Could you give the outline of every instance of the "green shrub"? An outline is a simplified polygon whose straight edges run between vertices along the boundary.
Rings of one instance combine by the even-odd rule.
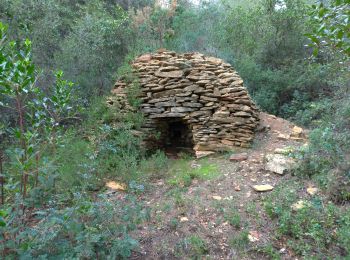
[[[303,160],[301,166],[296,170],[296,174],[300,176],[311,176],[319,181],[323,186],[329,190],[330,198],[337,202],[340,202],[349,200],[349,191],[347,183],[349,183],[349,167],[350,128],[349,124],[350,114],[350,108],[349,95],[346,88],[343,89],[336,95],[340,98],[336,101],[332,101],[322,118],[322,125],[312,131],[309,136],[310,140],[309,146],[299,154],[299,158]]]
[[[113,202],[102,196],[100,197],[98,202],[91,201],[89,197],[84,194],[76,193],[73,199],[73,206],[62,209],[56,208],[43,209],[34,213],[37,223],[33,226],[28,226],[23,228],[21,233],[13,240],[0,245],[0,249],[10,252],[8,256],[25,259],[59,258],[68,259],[94,259],[98,258],[125,259],[130,257],[131,253],[138,245],[137,241],[130,237],[128,233],[136,228],[136,226],[144,221],[149,219],[149,214],[147,210],[137,202],[135,198],[129,196],[124,204],[115,201]]]
[[[290,182],[275,190],[271,194],[264,202],[265,211],[270,218],[276,221],[277,228],[275,233],[276,239],[286,239],[288,246],[292,248],[298,254],[304,256],[311,256],[318,257],[331,256],[339,250],[346,250],[345,256],[350,255],[349,247],[346,245],[347,239],[343,240],[343,235],[348,234],[349,230],[348,215],[350,210],[339,208],[334,204],[321,197],[314,197],[309,200],[303,199],[303,208],[297,209],[293,209],[292,205],[299,200],[298,196],[299,190]]]
[[[236,235],[232,236],[229,241],[229,245],[239,250],[246,250],[248,246],[249,242],[249,236],[248,238],[249,233],[247,230],[243,230]]]
[[[236,209],[232,209],[228,211],[230,212],[226,212],[224,216],[225,220],[229,222],[229,224],[238,229],[239,228],[241,227],[241,219],[240,215],[237,211]]]
[[[140,168],[141,174],[145,177],[149,176],[152,179],[159,179],[164,178],[167,172],[169,164],[169,160],[166,155],[163,151],[157,150],[156,152],[145,158],[141,160],[140,164]]]
[[[200,236],[196,235],[192,235],[188,237],[187,237],[181,241],[181,242],[176,245],[176,252],[178,256],[185,254],[190,256],[193,259],[201,259],[205,254],[209,253],[209,251],[207,243]]]
[[[74,192],[76,190],[84,190],[88,189],[92,190],[96,190],[96,187],[98,179],[102,175],[98,175],[96,156],[92,146],[88,141],[83,139],[74,131],[70,131],[63,136],[61,144],[57,147],[56,152],[52,157],[56,162],[56,169],[58,176],[56,183],[57,192],[64,193]]]
[[[167,174],[170,176],[168,183],[174,186],[180,186],[187,187],[191,185],[193,179],[204,180],[208,180],[216,178],[219,174],[217,166],[208,162],[202,159],[197,167],[191,167],[189,159],[179,159],[171,166]]]

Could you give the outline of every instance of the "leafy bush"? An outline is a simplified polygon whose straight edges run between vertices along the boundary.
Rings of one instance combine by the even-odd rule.
[[[73,206],[62,209],[56,208],[49,208],[33,212],[34,219],[32,224],[22,229],[22,232],[13,240],[8,240],[0,245],[0,249],[8,251],[10,257],[33,258],[40,258],[54,257],[67,259],[68,258],[80,258],[89,259],[102,258],[125,259],[130,257],[131,253],[138,245],[137,241],[130,237],[128,233],[136,228],[136,226],[144,221],[149,219],[149,212],[131,196],[127,196],[124,204],[116,201],[111,201],[104,196],[100,196],[98,202],[93,202],[85,193],[75,193],[73,200]]]
[[[345,93],[342,98],[340,98],[336,101],[331,102],[322,118],[322,125],[317,128],[310,133],[310,143],[307,149],[302,152],[299,156],[303,161],[296,173],[301,176],[305,175],[310,176],[319,180],[323,186],[327,188],[332,199],[337,202],[349,200],[349,192],[346,183],[349,183],[350,177],[348,173],[349,165],[349,149],[350,145],[349,141],[350,133],[350,129],[348,123],[348,119],[350,118],[349,107],[348,94]],[[342,89],[338,95],[345,92]]]

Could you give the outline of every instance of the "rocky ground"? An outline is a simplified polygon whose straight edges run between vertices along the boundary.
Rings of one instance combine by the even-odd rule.
[[[276,241],[272,234],[273,225],[263,209],[263,202],[272,190],[291,179],[290,169],[295,162],[287,156],[290,151],[306,144],[305,132],[288,121],[262,112],[260,116],[261,125],[252,148],[244,150],[238,150],[232,154],[224,154],[198,159],[190,159],[182,160],[181,164],[187,164],[188,169],[193,169],[199,173],[188,182],[184,179],[179,181],[173,181],[174,168],[179,161],[174,160],[174,166],[165,174],[151,183],[148,191],[142,194],[140,198],[151,208],[151,222],[141,226],[133,235],[140,240],[140,250],[134,254],[133,259],[186,259],[190,258],[199,259],[205,258],[212,259],[269,259],[270,257],[265,251],[270,245],[279,253],[282,258],[293,259],[294,253],[286,247],[283,241]],[[308,196],[308,192],[312,191],[312,183],[305,183],[305,192],[301,196]]]

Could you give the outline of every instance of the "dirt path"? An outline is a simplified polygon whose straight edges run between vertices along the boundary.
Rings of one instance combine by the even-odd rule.
[[[257,192],[253,190],[252,185],[263,184],[269,184],[276,187],[291,177],[289,173],[282,176],[265,170],[264,158],[266,154],[271,153],[277,148],[298,147],[304,143],[291,140],[282,140],[283,135],[288,135],[292,132],[293,124],[285,120],[261,112],[261,125],[265,130],[258,133],[252,148],[244,151],[248,154],[248,159],[238,162],[231,162],[227,154],[196,160],[188,160],[189,167],[194,169],[199,168],[203,165],[214,165],[218,173],[214,178],[193,178],[188,186],[180,182],[172,186],[166,178],[158,180],[151,184],[149,191],[143,194],[141,199],[152,209],[152,217],[150,222],[143,226],[132,235],[140,239],[140,251],[134,254],[133,259],[203,259],[263,259],[268,257],[257,249],[273,243],[275,248],[282,248],[282,245],[276,245],[269,236],[271,227],[270,222],[264,212],[262,202],[268,192]],[[290,258],[286,254],[284,258]]]

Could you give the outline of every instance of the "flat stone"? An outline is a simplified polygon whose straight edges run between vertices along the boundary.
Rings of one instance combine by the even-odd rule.
[[[161,108],[144,108],[140,110],[144,113],[161,113],[165,110]]]
[[[234,146],[235,144],[235,142],[230,140],[224,139],[222,139],[221,142],[222,143],[229,146]]]
[[[238,87],[243,85],[243,80],[241,79],[237,79],[237,78],[229,85],[232,86],[237,86]]]
[[[265,192],[270,191],[274,189],[274,187],[268,184],[265,184],[261,185],[254,185],[252,186],[255,191],[260,192]]]
[[[209,102],[205,104],[206,107],[210,107],[216,104],[213,102]]]
[[[172,90],[167,90],[160,92],[154,93],[153,96],[155,98],[159,98],[169,96],[173,96],[177,94],[182,93],[182,90],[180,89],[170,89]]]
[[[222,199],[222,197],[221,196],[217,196],[215,195],[211,197],[215,200],[221,201]]]
[[[149,90],[152,92],[156,92],[164,90],[166,88],[163,86],[157,86],[159,87],[154,87]]]
[[[234,154],[230,156],[229,160],[234,162],[238,162],[243,161],[248,159],[248,154],[246,153],[237,153],[239,154]]]
[[[136,61],[137,62],[147,62],[151,60],[152,58],[153,57],[149,54],[144,54],[146,55],[143,55],[137,58]]]
[[[192,112],[193,110],[192,108],[184,107],[172,107],[171,110],[171,112],[177,113]]]
[[[179,68],[174,66],[164,66],[166,67],[161,67],[160,66],[159,71],[164,72],[174,71],[178,71]]]
[[[288,147],[284,148],[276,148],[274,151],[275,155],[276,154],[288,155],[288,154],[293,152],[295,150],[291,147]]]
[[[187,79],[194,80],[192,81],[197,81],[201,79],[201,76],[197,74],[198,75],[195,75],[191,74],[187,76]]]
[[[184,75],[183,71],[179,70],[167,71],[161,71],[159,70],[155,72],[155,76],[165,78],[179,78],[183,76]]]
[[[210,83],[212,81],[208,80],[202,80],[195,82],[199,85],[205,85]]]
[[[191,85],[186,87],[185,86],[184,91],[188,92],[186,91],[193,91],[199,88],[199,86],[197,85]]]
[[[121,191],[126,191],[127,187],[127,185],[126,184],[113,181],[110,181],[106,183],[106,187],[110,189],[110,190]]]
[[[182,104],[184,107],[199,108],[203,107],[204,106],[200,103],[190,102],[185,102]]]
[[[207,61],[216,65],[218,65],[224,62],[222,61],[224,60],[218,59],[220,58],[211,57],[207,57],[205,58],[206,60]]]
[[[210,102],[215,102],[219,99],[215,98],[206,96],[201,96],[200,99],[204,101],[210,101],[208,102],[212,101]]]
[[[155,103],[155,106],[158,107],[172,107],[176,106],[177,103],[173,101],[168,101],[170,102],[161,102]]]
[[[303,142],[306,140],[303,138],[299,137],[295,137],[291,136],[290,139],[291,140],[299,142]]]
[[[176,94],[176,96],[181,97],[187,97],[191,95],[193,93],[191,92],[184,92]]]
[[[230,115],[230,112],[229,111],[225,111],[219,110],[221,111],[217,111],[212,115],[215,116],[222,117],[226,117]]]
[[[174,99],[171,97],[164,97],[162,98],[155,98],[151,100],[150,100],[147,102],[151,104],[155,103],[167,101],[172,100]]]
[[[209,156],[210,155],[215,154],[215,152],[213,151],[196,151],[195,154],[197,159]]]
[[[181,118],[186,116],[186,114],[182,113],[164,113],[160,114],[152,114],[148,117],[152,119],[161,118],[174,118],[178,117]]]
[[[239,111],[241,112],[237,112],[233,114],[234,116],[245,117],[251,117],[251,113],[243,112],[245,111]]]
[[[210,92],[210,91],[203,88],[204,87],[199,87],[199,85],[194,91],[195,94],[201,94]]]
[[[231,77],[227,77],[229,78],[224,78],[219,80],[220,84],[225,85],[227,85],[235,80],[235,78]]]
[[[287,135],[283,134],[279,134],[277,137],[278,139],[286,141],[290,139],[291,138]]]

